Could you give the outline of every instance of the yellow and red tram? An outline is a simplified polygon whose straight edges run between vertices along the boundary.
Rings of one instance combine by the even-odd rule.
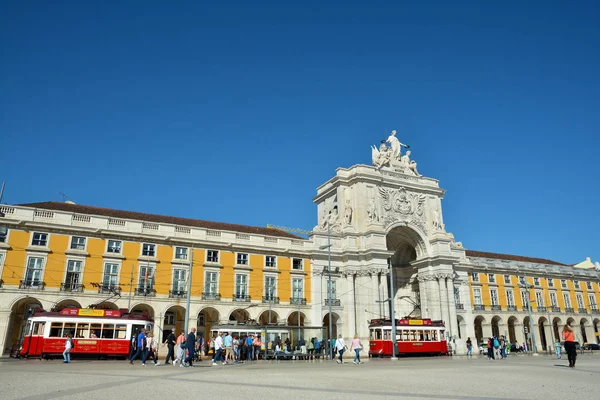
[[[40,357],[44,358],[61,354],[64,350],[67,335],[71,335],[75,346],[71,351],[71,355],[107,357],[118,356],[128,357],[130,349],[131,338],[142,328],[151,331],[155,322],[145,314],[131,314],[124,310],[112,310],[67,308],[57,312],[48,312],[42,311],[36,312],[28,318],[25,334],[19,352],[19,357]]]
[[[445,327],[443,321],[434,321],[428,319],[405,318],[396,320],[396,332],[397,354],[406,354],[443,355],[447,354],[448,350],[447,342],[445,336]],[[392,322],[388,319],[375,319],[370,321],[369,330],[370,330],[369,353],[370,357],[392,356]]]

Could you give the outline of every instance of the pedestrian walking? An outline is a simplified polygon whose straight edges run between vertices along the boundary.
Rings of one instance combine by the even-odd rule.
[[[315,359],[320,359],[321,357],[321,347],[322,347],[321,343],[318,338],[315,337],[314,339],[314,343]]]
[[[231,360],[232,364],[234,362],[233,343],[233,338],[230,333],[226,333],[226,335],[223,340],[223,344],[225,348],[225,360],[224,364],[227,364],[228,360]]]
[[[576,349],[575,339],[575,335],[573,329],[568,323],[564,325],[562,332],[562,337],[564,342],[564,346],[568,356],[569,364],[570,369],[575,367],[577,354]]]
[[[136,352],[137,352],[137,339],[140,332],[139,328],[135,333],[136,334],[132,335],[130,342],[130,352],[128,358],[128,360],[131,360]]]
[[[145,364],[148,358],[152,357],[155,366],[158,366],[159,364],[157,357],[157,351],[158,351],[156,339],[155,341],[154,337],[153,332],[149,332],[147,335],[146,342],[146,349],[145,356],[142,362],[142,366],[145,366]]]
[[[500,352],[502,360],[507,358],[506,345],[506,340],[504,336],[502,334],[500,337]]]
[[[360,351],[362,351],[363,347],[363,345],[358,336],[358,335],[355,334],[353,339],[351,343],[351,351],[354,350],[355,354],[355,356],[353,362],[355,364],[362,364],[361,360],[360,359]]]
[[[142,364],[143,363],[146,357],[146,331],[143,327],[137,336],[137,341],[136,345],[137,349],[134,355],[130,360],[130,364],[134,366],[134,362],[138,357],[142,360]]]
[[[70,353],[73,347],[73,343],[72,336],[71,334],[67,334],[65,343],[65,347],[63,353],[64,363],[70,363]]]
[[[314,350],[314,338],[310,338],[307,344],[308,359],[313,360]]]
[[[488,337],[487,348],[487,355],[489,360],[491,360],[495,359],[494,356],[493,338],[491,336],[489,339]]]
[[[467,352],[467,356],[471,356],[472,358],[472,351],[473,347],[472,346],[472,342],[470,338],[471,337],[468,337],[466,342]]]
[[[562,346],[560,341],[557,339],[554,344],[556,356],[557,356],[557,359],[561,359],[562,358],[561,349]]]
[[[184,367],[193,367],[193,361],[195,348],[196,338],[195,333],[197,328],[193,327],[192,327],[186,339],[187,355],[187,356],[184,362]]]
[[[175,362],[176,359],[174,349],[175,349],[176,341],[177,340],[172,330],[170,330],[166,340],[165,345],[167,346],[168,352],[165,360],[165,364],[170,364],[169,360],[170,361]]]
[[[179,335],[176,342],[176,357],[177,357],[173,362],[173,366],[176,366],[178,361],[179,361],[180,365],[180,367],[184,367],[184,362],[186,349],[185,336],[185,331],[182,330]]]
[[[215,339],[214,342],[214,346],[215,352],[212,364],[214,366],[218,365],[216,362],[221,361],[223,349],[223,344],[222,333],[218,331],[218,335]],[[224,362],[223,365],[225,364]]]
[[[339,355],[339,359],[335,361],[339,364],[343,364],[343,354],[347,347],[343,338],[341,334],[340,334],[338,339],[337,339],[335,343],[336,349]]]

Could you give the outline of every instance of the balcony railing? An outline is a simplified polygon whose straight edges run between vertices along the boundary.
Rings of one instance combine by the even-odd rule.
[[[37,280],[21,280],[19,285],[19,289],[38,290],[44,290],[45,286],[46,286],[45,282],[44,282]]]
[[[341,302],[340,299],[325,299],[325,305],[327,306],[331,305],[332,306],[341,306]]]
[[[474,310],[486,310],[485,305],[479,304],[475,304],[474,306]]]
[[[170,290],[169,293],[169,298],[183,298],[187,296],[187,291],[179,290]]]
[[[306,298],[301,298],[293,297],[291,298],[290,299],[290,304],[301,305],[306,305]]]
[[[552,306],[551,311],[554,312],[558,312],[562,311],[560,309],[560,307],[556,306]]]
[[[507,305],[507,310],[510,311],[518,311],[517,306],[513,305],[509,305],[508,307]]]
[[[279,304],[280,300],[279,301],[279,297],[269,296],[263,296],[262,298],[262,302],[264,303]]]
[[[579,308],[578,311],[579,314],[588,314],[588,311],[584,308]]]
[[[60,291],[65,292],[83,292],[84,287],[82,284],[66,283],[61,283]]]
[[[121,290],[121,288],[119,286],[107,284],[102,284],[98,286],[98,293],[116,293],[120,294]]]
[[[591,312],[593,313],[591,314],[600,314],[600,310],[599,310],[596,308],[592,308]]]
[[[218,301],[221,300],[221,296],[220,293],[216,293],[204,292],[202,294],[202,299],[205,300],[214,300]]]
[[[548,307],[542,306],[538,306],[537,309],[538,312],[546,312],[548,309]]]
[[[492,305],[491,308],[491,310],[497,311],[501,311],[502,309],[500,305]]]
[[[247,295],[242,295],[234,294],[233,299],[234,302],[250,302],[251,300],[251,296]]]
[[[464,304],[460,303],[455,303],[456,309],[459,310],[464,310]]]
[[[153,297],[156,295],[156,291],[153,287],[149,286],[140,286],[135,288],[134,295],[138,296]]]
[[[572,308],[565,308],[565,313],[574,313],[574,309]]]

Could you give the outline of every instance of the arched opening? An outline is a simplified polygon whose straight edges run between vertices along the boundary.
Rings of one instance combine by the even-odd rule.
[[[554,336],[558,341],[560,337],[561,339],[560,333],[562,329],[563,323],[560,317],[555,317],[552,322],[553,328]]]
[[[517,343],[515,326],[518,321],[517,317],[511,316],[508,320],[508,330],[509,342],[512,343]]]
[[[530,324],[530,319],[528,316],[524,318],[523,322],[523,326],[524,336],[526,339],[526,345],[529,352],[533,349],[532,342],[532,334],[531,330],[532,328]]]
[[[485,318],[482,316],[477,316],[474,320],[474,325],[475,335],[477,339],[477,342],[478,346],[481,342],[485,341],[483,339],[483,326],[486,322]]]
[[[279,316],[276,312],[271,310],[271,311],[267,310],[262,313],[259,318],[259,324],[262,325],[277,325],[278,320]]]
[[[492,319],[491,323],[492,331],[492,336],[499,338],[501,334],[500,330],[500,326],[502,323],[502,318],[498,316],[494,316]]]
[[[466,334],[466,322],[464,318],[460,315],[458,315],[457,318],[458,337],[459,339],[463,339],[463,335]]]
[[[229,316],[229,321],[234,321],[240,324],[246,323],[250,321],[250,315],[247,309],[234,309]]]
[[[539,332],[540,340],[540,344],[544,352],[548,349],[548,345],[546,335],[546,330],[545,328],[548,323],[547,319],[544,317],[540,317],[538,321]]]
[[[162,324],[162,338],[166,337],[169,331],[173,331],[176,336],[185,329],[185,317],[186,311],[184,307],[177,305],[169,308],[167,310],[164,314]]]
[[[580,325],[581,335],[583,343],[589,343],[588,340],[585,327],[588,323],[587,319],[583,318],[580,321]]]
[[[338,335],[338,325],[340,322],[340,317],[336,313],[332,313],[331,321],[332,323],[332,328],[331,337],[336,338]],[[323,320],[323,326],[324,330],[323,331],[323,338],[326,339],[330,339],[329,330],[329,324],[330,316],[328,312],[324,317]]]
[[[593,322],[594,330],[596,341],[596,343],[600,344],[600,334],[599,336],[600,330],[600,319],[596,318]]]
[[[53,310],[58,311],[60,311],[66,308],[82,308],[80,303],[75,300],[71,299],[63,299],[54,305]]]
[[[41,311],[43,309],[42,302],[32,297],[26,297],[16,302],[12,307],[11,311],[5,344],[4,352],[12,351],[13,348],[17,350],[26,332],[26,323],[28,318],[37,311]]]
[[[288,316],[287,321],[287,325],[290,327],[292,343],[296,343],[299,339],[304,338],[304,330],[300,328],[300,327],[305,326],[306,317],[303,313],[298,311],[294,311]],[[293,327],[297,327],[299,328],[294,329]]]
[[[198,314],[197,319],[197,328],[198,332],[202,332],[205,338],[210,338],[210,331],[213,326],[219,324],[220,319],[220,315],[218,311],[212,307],[206,307],[201,310]]]
[[[146,304],[142,303],[140,303],[133,306],[130,311],[131,314],[140,315],[147,315],[148,318],[153,319],[154,319],[155,314],[154,309],[150,306]]]

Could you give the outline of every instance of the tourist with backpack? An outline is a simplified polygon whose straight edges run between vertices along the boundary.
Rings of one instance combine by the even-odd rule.
[[[497,337],[494,336],[493,339],[494,357],[494,359],[499,359],[501,358],[500,351],[500,343]]]

